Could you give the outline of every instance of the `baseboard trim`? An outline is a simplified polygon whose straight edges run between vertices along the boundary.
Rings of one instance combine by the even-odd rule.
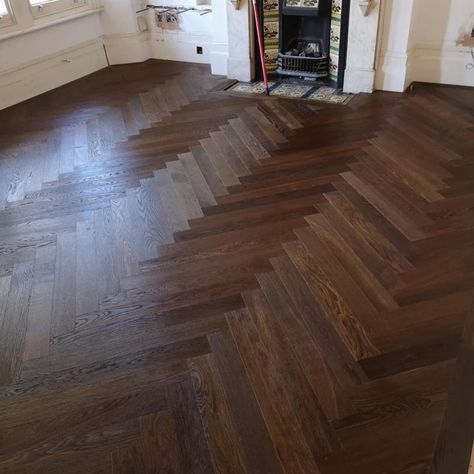
[[[92,73],[107,66],[107,62],[101,37],[97,39],[80,44],[74,47],[63,50],[58,53],[40,58],[7,71],[0,75],[0,110],[48,91]]]

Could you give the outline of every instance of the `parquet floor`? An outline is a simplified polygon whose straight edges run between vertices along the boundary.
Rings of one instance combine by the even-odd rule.
[[[466,474],[471,453],[474,422],[474,319],[472,309],[474,276],[474,90],[419,84],[412,93],[359,95],[346,107],[234,95],[221,90],[226,80],[210,76],[206,67],[154,61],[110,68],[0,113],[0,473],[298,473],[344,474],[421,473]]]

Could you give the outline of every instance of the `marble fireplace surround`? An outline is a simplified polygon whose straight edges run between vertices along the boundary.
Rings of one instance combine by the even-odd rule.
[[[347,57],[347,62],[344,81],[344,92],[354,93],[361,92],[370,92],[374,91],[375,67],[375,62],[377,47],[377,41],[380,12],[380,0],[374,0],[370,2],[359,0],[351,0],[349,22],[349,27]],[[254,42],[252,8],[252,0],[241,0],[238,8],[231,0],[227,0],[227,25],[229,50],[228,67],[228,77],[242,81],[250,81],[254,76],[255,59],[254,54]],[[371,4],[366,12],[367,3]]]

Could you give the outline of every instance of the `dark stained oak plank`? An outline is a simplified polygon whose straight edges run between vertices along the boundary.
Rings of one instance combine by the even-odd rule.
[[[279,453],[280,459],[286,472],[319,472],[309,447],[300,430],[299,424],[285,390],[278,389],[279,385],[271,364],[265,365],[265,361],[269,360],[267,350],[259,337],[255,326],[248,310],[241,310],[227,314],[227,319],[235,341],[245,365],[248,374],[274,444]]]
[[[200,141],[202,147],[206,153],[208,158],[216,170],[221,180],[225,186],[229,186],[241,184],[237,176],[229,165],[216,145],[212,139],[208,138]]]
[[[300,423],[302,433],[315,457],[330,453],[337,449],[338,445],[335,435],[296,357],[294,352],[284,336],[279,326],[275,323],[275,319],[266,299],[261,290],[243,292],[243,299],[252,316],[254,322],[261,339],[268,351],[270,364],[276,368],[273,377],[277,378],[279,384],[287,393],[292,405],[299,407],[296,417]]]
[[[245,164],[239,157],[236,151],[235,151],[223,132],[219,131],[220,132],[211,132],[210,135],[215,144],[219,150],[221,154],[237,177],[244,176],[250,174],[250,172],[248,168]]]
[[[474,298],[472,298],[471,305],[466,321],[459,350],[453,382],[450,388],[447,405],[438,439],[430,472],[434,474],[442,474],[450,472],[465,472],[468,468],[471,457],[474,434],[474,383],[473,379],[474,365]]]
[[[210,454],[207,446],[202,423],[199,414],[197,403],[194,397],[194,392],[191,380],[187,379],[179,384],[172,385],[167,387],[167,400],[173,416],[175,420],[176,434],[178,442],[182,472],[211,473],[215,472],[212,466]]]
[[[322,307],[306,284],[303,278],[287,256],[283,256],[271,260],[272,264],[296,307],[300,320],[308,329],[314,341],[319,347],[321,351],[325,351],[327,355],[327,361],[342,386],[356,385],[368,379],[355,361],[351,352],[340,338],[331,322],[327,320]]]
[[[207,65],[152,60],[137,64],[112,66],[0,112],[0,395],[0,471],[64,473],[157,472],[217,472],[406,473],[466,471],[472,436],[470,338],[470,308],[474,278],[474,186],[474,94],[466,88],[419,84],[405,94],[359,94],[343,105],[226,92],[228,79],[211,75]]]
[[[274,273],[258,274],[258,281],[273,311],[273,315],[283,331],[298,359],[312,388],[323,408],[325,413],[329,420],[338,419],[353,413],[354,409],[347,394],[334,375],[318,345],[314,343],[308,331],[298,318],[289,296],[283,285]]]
[[[363,295],[347,277],[341,281],[333,277],[331,267],[334,263],[323,259],[330,258],[325,254],[325,249],[315,239],[315,235],[306,229],[298,229],[298,234],[303,243],[288,243],[284,244],[285,249],[309,287],[320,301],[327,320],[332,323],[354,358],[357,359],[380,353],[373,344],[370,335],[375,329],[373,319],[370,315],[372,309]],[[339,277],[343,278],[343,273],[336,268]]]
[[[33,282],[34,262],[21,263],[14,267],[7,299],[3,311],[3,316],[0,327],[0,384],[4,385],[12,383],[19,374],[24,348],[26,334],[30,294]]]
[[[115,236],[116,253],[116,257],[120,274],[124,276],[129,276],[138,273],[138,261],[139,257],[133,242],[133,231],[131,230],[129,209],[125,198],[110,201],[111,205],[112,219]]]
[[[219,196],[228,194],[228,192],[218,172],[209,159],[207,155],[201,146],[191,146],[191,152],[194,159],[197,163],[206,181],[214,196]]]
[[[99,298],[103,298],[106,296],[117,293],[120,287],[117,256],[114,251],[116,238],[113,227],[111,207],[95,211],[94,216],[96,264],[98,291]],[[78,258],[82,257],[78,253]]]
[[[161,411],[141,417],[139,421],[140,431],[140,437],[139,439],[144,467],[144,472],[180,472],[180,465],[178,453],[179,450],[174,419],[169,411]]]
[[[170,175],[166,170],[162,170],[155,173],[155,179],[162,204],[172,232],[180,231],[189,229],[189,225],[185,213],[184,209],[179,206],[179,202],[177,198],[174,185]]]
[[[215,205],[216,201],[201,171],[191,152],[185,154],[179,155],[179,159],[184,169],[186,175],[189,180],[194,191],[201,206],[204,207]]]
[[[87,221],[77,222],[76,229],[76,316],[98,310],[99,304],[99,283],[98,266],[100,262],[102,248],[96,250],[96,229],[95,222]]]
[[[49,352],[49,343],[51,327],[51,320],[54,286],[54,278],[56,249],[53,245],[37,248],[34,266],[34,277],[28,311],[28,320],[25,338],[25,344],[23,354],[23,361],[25,361],[47,356]]]
[[[76,274],[75,270],[76,256],[76,237],[75,232],[58,233],[55,266],[55,277],[53,299],[53,305],[51,333],[53,336],[63,334],[72,330],[74,326],[76,311]]]
[[[171,180],[172,179],[178,202],[178,207],[184,210],[188,220],[203,217],[203,213],[197,197],[193,188],[185,173],[184,167],[180,161],[167,162],[167,166],[170,171]]]
[[[209,341],[222,382],[232,415],[233,424],[239,435],[239,439],[242,447],[248,472],[282,472],[282,468],[276,451],[271,441],[268,431],[246,374],[244,365],[233,340],[227,333],[215,333],[208,336]]]
[[[239,440],[234,429],[224,389],[211,354],[191,359],[188,363],[191,373],[197,404],[202,420],[212,461],[216,472],[246,472]]]
[[[263,146],[256,138],[252,132],[245,124],[240,118],[229,120],[229,124],[234,130],[242,141],[248,148],[256,160],[262,160],[270,156],[267,150]]]

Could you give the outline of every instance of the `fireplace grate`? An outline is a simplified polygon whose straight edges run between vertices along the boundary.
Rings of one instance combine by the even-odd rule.
[[[290,44],[289,50],[285,53],[279,53],[278,58],[278,68],[277,73],[284,75],[314,78],[323,78],[329,76],[329,63],[328,56],[321,53],[322,45],[320,41],[294,40]]]

